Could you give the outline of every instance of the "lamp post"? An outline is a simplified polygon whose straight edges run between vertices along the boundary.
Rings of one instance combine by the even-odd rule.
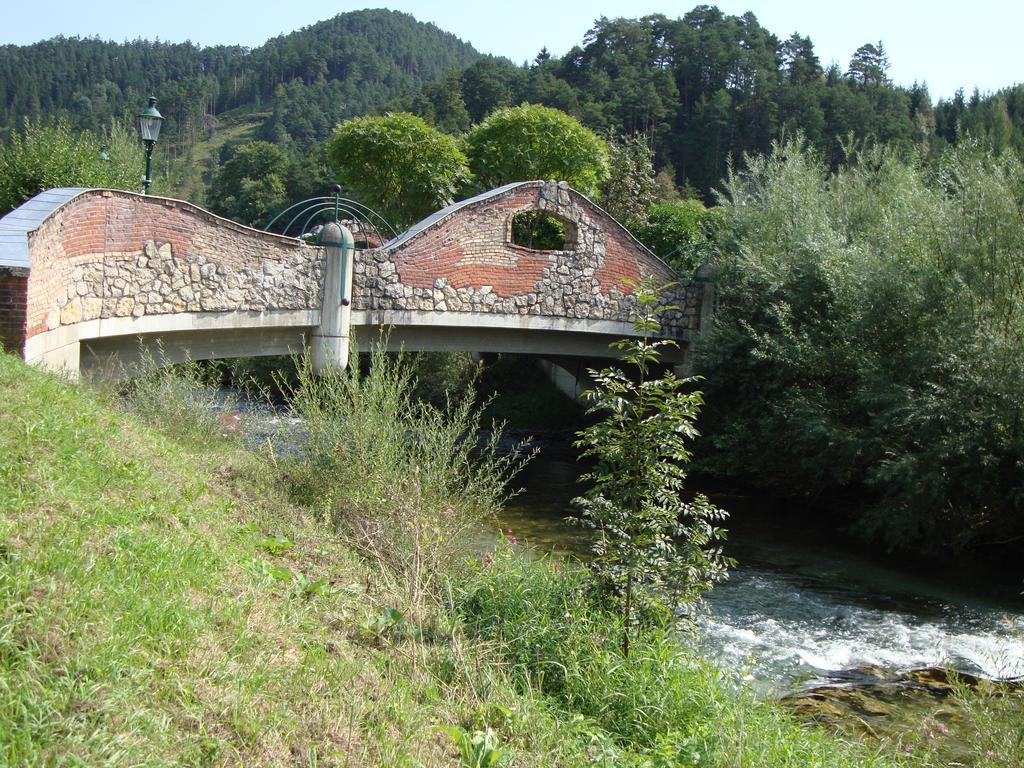
[[[137,124],[139,137],[145,146],[146,156],[146,164],[145,175],[143,179],[143,194],[147,194],[152,182],[151,173],[151,162],[153,149],[160,132],[163,117],[156,108],[156,98],[150,95],[148,106],[138,115]]]

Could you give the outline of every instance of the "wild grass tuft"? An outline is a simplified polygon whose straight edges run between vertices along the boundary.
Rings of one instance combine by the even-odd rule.
[[[414,398],[415,384],[413,369],[403,355],[388,355],[380,343],[371,351],[368,371],[361,370],[355,355],[348,370],[314,374],[306,362],[299,370],[299,383],[291,395],[292,408],[305,420],[308,438],[302,454],[293,458],[285,470],[297,498],[317,509],[372,562],[394,591],[406,591],[409,607],[415,614],[436,599],[440,576],[448,571],[464,546],[460,536],[499,511],[506,494],[506,483],[526,458],[521,454],[499,452],[500,431],[494,432],[483,446],[476,442],[481,416],[469,395],[442,408]]]
[[[108,403],[179,439],[196,443],[221,436],[222,432],[218,417],[221,407],[218,392],[220,373],[216,365],[189,360],[173,364],[167,363],[160,349],[154,354],[140,346],[139,361],[129,366],[113,362],[89,376],[89,382],[97,393],[105,397]]]

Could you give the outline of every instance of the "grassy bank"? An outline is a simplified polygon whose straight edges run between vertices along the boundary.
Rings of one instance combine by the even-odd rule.
[[[28,369],[8,355],[0,359],[0,390],[4,404],[0,418],[0,496],[4,501],[0,571],[0,762],[11,764],[151,765],[314,762],[317,756],[355,751],[364,738],[353,716],[363,708],[365,687],[375,684],[374,667],[352,653],[343,628],[363,607],[363,574],[352,555],[294,509],[283,512],[257,494],[258,482],[250,460],[213,436],[183,441],[170,438],[73,385]],[[271,564],[337,585],[329,599],[306,599],[294,580],[275,579]],[[277,558],[264,546],[267,535],[285,536],[296,544]]]
[[[313,435],[328,452],[287,463],[246,452],[190,397],[191,383],[168,379],[143,382],[126,402],[30,369],[11,356],[0,359],[0,765],[485,765],[472,760],[495,748],[516,766],[880,766],[929,763],[924,749],[907,756],[798,724],[773,705],[753,700],[663,632],[645,634],[627,664],[606,640],[616,621],[590,602],[580,574],[502,554],[467,566],[442,531],[403,519],[470,521],[483,511],[493,486],[477,486],[472,509],[461,495],[475,476],[452,431],[424,454],[408,436],[431,425],[432,411],[418,412],[424,422],[387,423],[406,408],[399,400],[340,425],[336,421],[355,396],[384,405],[395,380],[367,381],[365,390],[342,389],[340,400],[307,391],[308,407],[322,407],[323,430]],[[1020,743],[1001,725],[977,765],[1022,765]],[[426,566],[442,568],[411,591],[409,575]],[[430,464],[430,456],[446,446],[452,451]]]

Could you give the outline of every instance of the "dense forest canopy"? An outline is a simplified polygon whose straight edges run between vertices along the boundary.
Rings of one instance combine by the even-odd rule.
[[[822,65],[809,38],[796,33],[782,38],[764,28],[753,14],[729,15],[712,6],[698,6],[677,20],[656,14],[637,19],[598,19],[582,41],[559,59],[543,49],[532,63],[522,65],[483,55],[450,34],[398,12],[379,10],[351,12],[274,39],[257,48],[137,41],[116,44],[93,39],[57,38],[27,46],[0,46],[0,130],[16,129],[25,117],[62,116],[79,129],[100,130],[136,111],[150,92],[156,95],[166,120],[164,175],[173,176],[172,160],[190,165],[195,150],[233,120],[248,120],[256,129],[248,138],[275,142],[296,158],[305,157],[344,119],[369,112],[412,111],[447,133],[460,134],[498,108],[528,102],[564,110],[595,132],[645,136],[654,152],[655,167],[706,196],[746,154],[766,153],[775,139],[800,132],[835,167],[844,159],[848,139],[875,140],[909,151],[917,149],[934,155],[967,133],[984,138],[996,148],[1024,149],[1024,87],[1017,86],[989,95],[956,93],[935,103],[923,83],[906,88],[890,82],[883,42],[868,42],[853,53],[846,68]],[[204,184],[233,148],[206,165]]]
[[[79,129],[103,130],[114,119],[131,118],[149,94],[155,95],[166,121],[160,147],[166,155],[189,160],[193,148],[216,132],[219,117],[233,113],[257,113],[260,137],[283,144],[298,142],[303,149],[324,139],[340,120],[382,108],[400,96],[417,91],[423,83],[443,78],[451,70],[462,70],[480,56],[471,46],[433,26],[396,11],[376,10],[344,14],[270,41],[252,51],[238,46],[201,47],[188,43],[175,44],[140,40],[123,43],[60,37],[29,46],[0,46],[0,131],[18,128],[26,117],[62,117]]]

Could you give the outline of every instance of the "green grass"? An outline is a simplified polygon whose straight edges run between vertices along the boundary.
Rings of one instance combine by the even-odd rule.
[[[664,632],[652,631],[638,641],[628,664],[617,655],[614,619],[590,602],[579,573],[499,555],[488,564],[450,572],[426,617],[394,576],[402,570],[362,560],[326,520],[288,498],[290,471],[223,438],[197,393],[198,381],[155,375],[116,398],[28,368],[11,355],[0,361],[0,766],[83,765],[449,766],[472,763],[444,727],[466,735],[461,744],[485,741],[516,766],[695,766],[737,767],[943,765],[923,748],[910,758],[800,724],[772,704],[754,700]],[[975,698],[971,726],[991,754],[977,765],[1021,766],[1019,729],[1001,698]],[[386,433],[414,451],[416,444],[394,430]]]
[[[309,698],[305,693],[323,686],[351,696],[361,665],[325,652],[333,634],[329,627],[357,609],[356,594],[345,589],[362,577],[350,553],[324,537],[308,538],[313,529],[300,518],[273,514],[269,506],[245,493],[242,468],[225,445],[206,457],[115,412],[74,385],[30,370],[6,355],[0,361],[0,388],[5,406],[0,417],[0,495],[4,500],[0,570],[0,764],[206,764],[228,762],[291,762],[291,752],[340,748],[349,736],[336,723],[346,721],[346,696]],[[289,585],[261,575],[256,562],[267,557],[256,545],[265,532],[286,535],[299,544],[285,561],[291,570],[327,578],[340,586],[330,600],[294,599]]]
[[[209,135],[198,141],[181,157],[172,162],[169,188],[166,193],[203,206],[208,183],[208,176],[211,169],[216,169],[221,148],[230,143],[242,143],[255,139],[258,128],[269,117],[269,113],[242,109],[219,115],[217,128],[209,131]]]
[[[187,410],[170,400],[166,404],[174,419],[155,429],[160,413],[146,394],[174,390],[160,375],[132,390],[131,397],[146,404],[143,418],[125,412],[123,402],[25,366],[13,356],[0,356],[0,660],[0,765],[340,765],[453,765],[459,747],[436,728],[455,724],[468,729],[501,718],[504,748],[521,765],[584,765],[573,742],[563,742],[560,723],[549,714],[545,702],[515,693],[486,655],[441,621],[429,631],[377,619],[402,598],[321,521],[283,499],[274,463],[243,451],[208,428],[186,423]],[[324,587],[307,594],[303,585],[322,579]]]
[[[650,628],[637,634],[629,659],[622,656],[618,639],[621,635],[620,618],[599,607],[591,597],[583,570],[542,560],[527,561],[509,552],[500,553],[454,590],[456,607],[472,635],[495,646],[508,665],[508,677],[517,690],[544,696],[566,719],[583,718],[602,745],[606,765],[705,766],[736,767],[774,766],[883,768],[899,762],[883,754],[880,747],[840,740],[819,729],[801,725],[770,702],[758,701],[741,689],[728,676],[692,653],[669,628]]]

